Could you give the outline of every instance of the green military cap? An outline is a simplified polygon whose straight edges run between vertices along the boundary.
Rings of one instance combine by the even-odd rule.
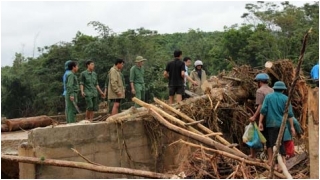
[[[138,62],[146,61],[148,59],[145,59],[141,56],[137,56],[135,60],[136,64]]]
[[[73,61],[69,60],[65,62],[65,70],[68,70],[68,64]]]
[[[280,81],[278,81],[274,84],[273,89],[283,90],[286,90],[287,88],[284,82]]]

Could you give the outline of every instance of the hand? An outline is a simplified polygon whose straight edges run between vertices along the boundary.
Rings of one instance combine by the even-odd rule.
[[[82,97],[85,97],[85,93],[83,92],[81,92]]]
[[[256,116],[253,116],[249,118],[250,123],[251,122],[254,122],[256,118],[254,117]]]
[[[101,93],[101,96],[104,100],[106,96],[104,93]]]
[[[74,96],[70,96],[70,100],[73,101],[74,101]]]
[[[264,130],[263,125],[260,121],[259,123],[259,130],[262,131]]]
[[[296,134],[296,132],[294,128],[295,127],[291,127],[291,132],[292,136],[295,136]]]
[[[132,94],[135,94],[136,93],[135,89],[133,89],[131,90]]]
[[[198,83],[195,81],[193,81],[193,85],[196,86],[198,86]]]
[[[122,93],[120,92],[116,94],[118,95],[116,96],[121,97]]]

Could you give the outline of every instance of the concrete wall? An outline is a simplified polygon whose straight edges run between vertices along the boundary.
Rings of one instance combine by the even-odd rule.
[[[182,153],[186,153],[188,149],[178,144],[168,147],[168,144],[173,142],[181,138],[181,136],[161,126],[160,128],[163,136],[159,138],[161,142],[157,149],[158,157],[155,156],[155,151],[152,147],[152,141],[146,131],[143,121],[127,121],[121,125],[119,124],[105,122],[89,124],[73,124],[61,126],[34,129],[29,134],[28,142],[33,148],[35,158],[36,157],[84,162],[85,161],[69,148],[73,148],[92,161],[103,165],[115,167],[125,167],[156,172],[166,172],[176,168],[181,160],[178,154]],[[36,172],[35,178],[65,178],[69,179],[74,178],[142,178],[140,177],[106,173],[101,173],[78,169],[52,166],[44,166],[36,165]]]

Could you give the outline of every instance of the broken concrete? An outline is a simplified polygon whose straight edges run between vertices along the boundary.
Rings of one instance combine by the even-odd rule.
[[[167,145],[181,138],[181,136],[161,126],[163,137],[161,137],[161,147],[155,151],[152,141],[147,133],[143,120],[138,121],[130,121],[120,124],[103,122],[99,123],[83,124],[79,123],[55,126],[55,127],[38,128],[31,130],[28,136],[28,144],[34,148],[32,150],[35,157],[83,162],[85,161],[69,148],[73,148],[91,161],[97,163],[107,166],[118,167],[122,167],[159,172],[167,172],[177,167],[182,160],[178,154],[183,156],[187,153],[189,148],[183,148],[184,146],[175,145],[171,147]],[[141,178],[134,176],[93,172],[80,169],[50,166],[35,165],[35,178],[51,178],[55,179],[60,178],[65,178],[69,179],[74,178],[97,178]],[[32,176],[23,168],[28,166],[20,166],[20,172],[24,172],[24,176],[29,178]],[[27,151],[24,155],[29,154]],[[20,174],[20,178],[23,178]]]

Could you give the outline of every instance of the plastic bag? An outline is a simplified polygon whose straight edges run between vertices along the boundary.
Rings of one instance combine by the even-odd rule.
[[[246,142],[246,143],[249,147],[257,149],[262,148],[263,148],[263,144],[261,144],[266,142],[266,141],[265,137],[262,134],[258,129],[257,125],[255,124],[257,123],[254,123],[253,128],[253,135],[252,139]]]
[[[245,127],[245,131],[242,138],[244,143],[245,143],[252,140],[254,133],[254,125],[252,123],[248,123],[250,124]]]
[[[262,133],[260,131],[256,123],[254,121],[254,126],[258,133],[259,137],[261,143],[266,143],[266,139]]]

